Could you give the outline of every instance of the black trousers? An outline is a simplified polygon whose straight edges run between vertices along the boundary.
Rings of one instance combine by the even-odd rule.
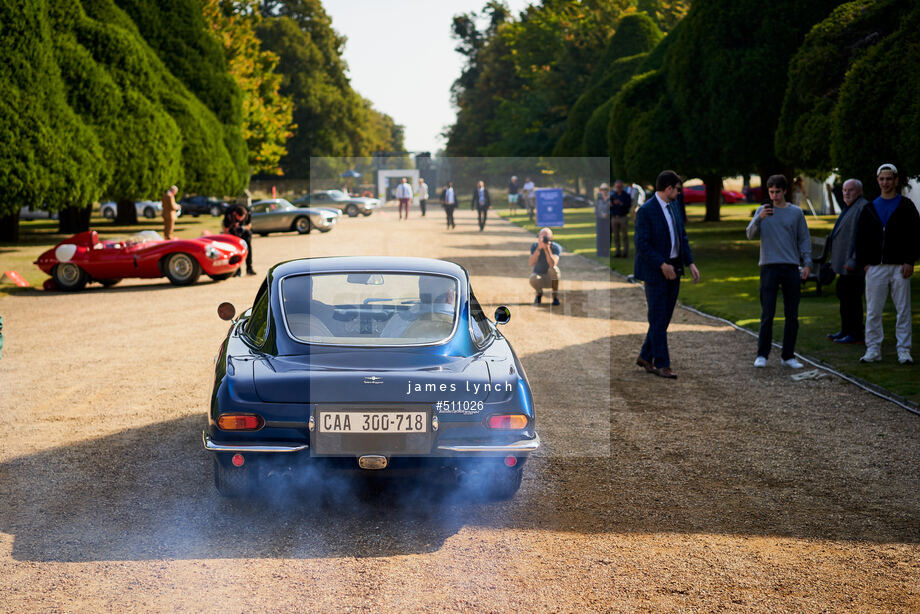
[[[443,205],[446,215],[447,223],[447,227],[450,228],[455,227],[454,216],[454,212],[456,208],[456,205]]]
[[[864,339],[864,333],[863,296],[865,291],[865,279],[863,275],[855,273],[851,274],[838,276],[835,291],[840,303],[841,331],[845,335],[849,335],[857,339]]]
[[[771,349],[773,337],[773,323],[779,289],[783,294],[784,316],[785,321],[783,334],[782,359],[787,360],[794,357],[798,326],[798,310],[801,293],[801,279],[797,264],[771,264],[761,266],[760,279],[760,297],[762,309],[758,345],[758,356],[768,357]]]
[[[647,301],[648,330],[640,352],[640,357],[653,363],[656,368],[670,367],[669,351],[667,341],[667,329],[671,321],[678,297],[680,285],[680,278],[673,280],[663,279],[656,283],[646,283],[644,287]]]
[[[477,212],[478,214],[478,223],[481,232],[483,230],[486,224],[487,213],[488,211],[488,207],[479,207]]]
[[[419,202],[422,217],[426,214],[426,208],[427,200],[424,199],[420,199]]]

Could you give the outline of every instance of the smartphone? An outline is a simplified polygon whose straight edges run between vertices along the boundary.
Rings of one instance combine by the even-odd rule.
[[[764,206],[768,216],[772,216],[774,212],[774,206],[772,202],[773,201],[767,203],[766,202]]]

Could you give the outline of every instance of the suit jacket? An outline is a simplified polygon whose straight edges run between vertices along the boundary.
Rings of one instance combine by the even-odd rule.
[[[650,284],[662,284],[667,281],[661,270],[661,265],[669,260],[671,241],[667,220],[655,195],[640,207],[637,213],[634,228],[635,249],[636,253],[634,272],[635,278]],[[693,260],[685,228],[679,211],[675,212],[676,206],[672,206],[672,215],[679,243],[678,256],[682,266],[675,267],[678,275],[683,274],[683,267],[691,265]]]
[[[475,208],[486,208],[490,207],[491,203],[490,197],[489,193],[488,188],[484,188],[484,200],[481,204],[479,201],[479,192],[478,188],[474,190],[472,200],[472,206]]]

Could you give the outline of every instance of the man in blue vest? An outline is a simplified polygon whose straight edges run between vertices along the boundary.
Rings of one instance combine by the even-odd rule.
[[[674,171],[664,170],[657,177],[655,195],[643,204],[637,212],[634,231],[636,254],[634,273],[635,278],[644,281],[647,304],[649,328],[636,363],[648,372],[672,380],[678,376],[671,370],[667,341],[667,330],[678,298],[680,279],[686,266],[689,270],[695,284],[700,280],[700,274],[693,260],[682,218],[675,202],[681,185],[681,179]]]

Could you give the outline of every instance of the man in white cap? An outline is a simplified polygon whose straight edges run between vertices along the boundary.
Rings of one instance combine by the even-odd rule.
[[[877,171],[877,181],[881,191],[880,196],[862,209],[857,229],[855,255],[856,264],[864,269],[866,276],[866,312],[865,335],[866,351],[859,362],[880,362],[883,336],[882,314],[889,291],[896,310],[896,339],[899,364],[912,364],[911,347],[912,341],[911,326],[910,281],[915,262],[920,256],[920,215],[912,201],[900,194],[898,170],[892,163],[881,164]]]

